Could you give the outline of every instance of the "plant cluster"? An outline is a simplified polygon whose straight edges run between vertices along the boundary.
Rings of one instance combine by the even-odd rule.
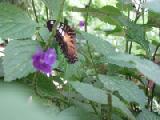
[[[160,11],[156,5],[160,5],[158,0],[146,2],[145,0],[116,0],[116,5],[106,5],[99,8],[97,0],[89,0],[83,7],[71,6],[67,0],[27,0],[27,2],[22,0],[2,0],[0,3],[0,37],[2,42],[0,47],[4,48],[4,56],[0,57],[1,66],[0,75],[5,82],[19,82],[32,87],[36,95],[42,99],[46,99],[54,103],[59,109],[59,114],[54,118],[57,120],[122,120],[156,120],[160,119],[155,107],[159,100],[160,90],[160,83],[159,52],[158,50],[160,46],[159,38],[159,34],[152,36],[148,34],[159,29]],[[80,13],[84,20],[79,20],[78,25],[74,25],[69,15],[72,13]],[[89,32],[90,23],[97,19],[102,22],[102,26],[95,26],[94,33]],[[116,40],[119,45],[111,44],[110,40],[107,36],[118,37],[123,37],[123,42]],[[109,25],[114,29],[102,29]],[[101,33],[106,37],[102,37]]]

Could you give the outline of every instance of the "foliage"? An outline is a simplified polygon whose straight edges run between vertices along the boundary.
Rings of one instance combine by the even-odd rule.
[[[9,43],[5,50],[5,54],[6,54],[4,58],[4,80],[6,81],[10,81],[18,79],[16,78],[21,78],[26,76],[30,73],[31,73],[35,71],[32,65],[32,59],[31,61],[32,56],[36,49],[37,46],[38,48],[38,43],[36,41],[28,40],[14,40],[10,42]]]
[[[1,11],[0,14],[1,18],[0,19],[0,34],[1,38],[7,39],[8,38],[14,39],[31,38],[34,33],[36,29],[36,25],[37,26],[35,21],[31,21],[33,20],[22,10],[14,6],[9,4],[1,3],[0,6]]]
[[[15,2],[9,0],[0,4],[0,38],[2,42],[0,46],[5,49],[4,54],[0,59],[0,75],[5,83],[6,81],[14,83],[15,81],[26,86],[31,86],[31,88],[34,92],[34,96],[39,96],[41,100],[45,99],[50,102],[51,107],[60,109],[60,111],[50,111],[54,114],[53,118],[57,120],[101,120],[158,120],[159,116],[152,111],[152,100],[155,99],[158,101],[159,87],[160,84],[159,51],[160,44],[156,34],[149,40],[148,33],[153,32],[152,27],[159,29],[159,17],[160,12],[158,7],[140,0],[136,3],[129,0],[116,0],[116,4],[106,4],[103,6],[97,6],[103,1],[94,0],[90,0],[88,4],[82,0],[80,1],[83,7],[79,7],[70,5],[70,1],[60,0],[30,0],[29,4],[25,4],[26,9],[22,8],[22,6]],[[55,65],[49,67],[53,70],[44,74],[41,67],[44,65],[48,64],[47,60]],[[76,24],[72,17],[73,12],[74,14],[81,13],[80,15],[83,20],[78,19],[78,24],[84,21],[84,26]],[[55,49],[56,63],[51,60],[52,54],[48,53],[47,56],[41,52],[45,53],[49,49]],[[33,64],[32,57],[39,48],[42,49],[34,59],[34,64],[36,64],[37,58],[39,63],[38,69],[35,69]],[[77,55],[79,61],[68,63],[66,58],[71,59]],[[57,20],[50,23],[52,30],[48,31],[47,21],[53,19]],[[154,5],[159,4],[159,1],[154,1]],[[131,16],[132,12],[136,17]],[[74,26],[73,29],[68,26]],[[95,28],[99,25],[99,29]],[[24,11],[28,9],[30,11]],[[108,26],[110,27],[108,31]]]

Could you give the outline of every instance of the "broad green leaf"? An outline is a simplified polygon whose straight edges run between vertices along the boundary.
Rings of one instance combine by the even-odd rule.
[[[144,50],[145,48],[145,50],[148,54],[150,50],[149,49],[149,43],[145,38],[144,34],[145,34],[144,28],[141,26],[137,24],[132,23],[130,22],[127,27],[127,29],[126,33],[127,31],[126,35],[128,40],[135,42],[141,45]]]
[[[115,114],[112,114],[112,119],[115,120],[121,120],[123,119],[119,116]]]
[[[74,12],[87,12],[88,10],[88,14],[94,17],[96,17],[103,21],[104,22],[114,25],[121,25],[121,22],[119,20],[122,16],[122,15],[119,9],[109,5],[107,5],[101,8],[91,8],[93,7],[87,8],[75,8],[75,7],[71,10]]]
[[[73,79],[72,80],[74,79],[81,78],[85,73],[83,66],[85,65],[81,64],[84,62],[84,57],[80,54],[76,55],[78,56],[78,61],[77,61],[73,64],[67,64],[64,75],[64,79],[69,80]]]
[[[92,101],[102,104],[107,104],[108,102],[108,96],[106,92],[98,88],[96,88],[91,85],[83,83],[77,82],[73,82],[71,83],[73,87],[77,92],[81,93],[82,96]]]
[[[132,2],[132,0],[118,0],[116,1],[122,3],[120,4],[125,4],[125,5],[133,3]]]
[[[45,27],[41,28],[39,32],[41,36],[45,41],[46,43],[47,41],[48,40],[50,35],[51,35],[51,32],[48,31],[48,28],[43,28]]]
[[[75,75],[78,75],[80,71],[80,67],[81,63],[78,61],[74,64],[68,64],[66,69],[64,78],[68,80],[73,79],[74,74]]]
[[[107,95],[108,93],[103,90],[100,89],[93,86],[92,85],[78,82],[72,82],[71,84],[74,89],[81,94],[81,95],[89,100],[102,104],[108,104],[108,95]],[[112,95],[112,103],[114,107],[118,108],[130,118],[133,120],[135,120],[134,116],[132,114],[128,109],[123,102],[120,101],[117,97]]]
[[[124,34],[122,27],[118,26],[116,26],[116,28],[112,30],[105,30],[105,32],[107,36],[111,34],[111,35],[118,36],[123,36]]]
[[[43,94],[50,96],[54,96],[52,95],[56,96],[57,94],[56,86],[53,85],[53,78],[51,77],[49,77],[43,74],[39,73],[36,78],[37,78],[38,81],[37,86],[40,92],[41,90],[41,93],[45,93]],[[32,81],[34,75],[33,75],[29,78],[27,79],[30,79]]]
[[[114,92],[114,91],[118,91],[121,96],[126,100],[129,102],[135,102],[139,103],[141,107],[144,107],[145,106],[145,102],[143,102],[147,100],[147,99],[143,91],[139,89],[137,85],[131,81],[122,79],[122,78],[114,76],[108,76],[100,75],[99,77],[102,83],[104,83],[104,87]]]
[[[160,72],[160,67],[151,61],[144,59],[138,59],[134,62],[136,63],[136,67],[140,72],[144,74],[144,76],[149,77],[147,78],[154,81],[158,84],[160,84],[160,76],[159,78]]]
[[[119,54],[111,56],[110,55],[110,59],[123,61],[128,62],[133,62],[135,64],[135,68],[140,72],[149,79],[154,81],[158,84],[160,84],[160,77],[159,79],[160,71],[160,67],[151,61],[150,61],[146,59],[141,59],[138,57],[132,55],[119,53]]]
[[[81,34],[85,41],[86,40],[87,40],[89,44],[93,46],[96,51],[102,54],[107,56],[109,54],[115,54],[115,50],[113,46],[108,41],[104,40],[97,36],[93,35],[89,33],[83,32],[81,32]]]
[[[81,32],[81,36],[87,41],[88,41],[89,45],[90,45],[98,52],[103,55],[104,55],[104,57],[103,62],[107,62],[112,64],[116,64],[121,66],[123,67],[134,68],[134,65],[133,64],[126,61],[127,62],[125,62],[121,60],[121,61],[114,59],[114,60],[109,57],[111,55],[115,55],[115,57],[117,53],[115,52],[115,48],[106,40],[101,39],[101,38],[91,34],[85,32]]]
[[[10,42],[9,43],[5,49],[4,66],[4,76],[5,81],[10,81],[27,76],[28,74],[33,72],[35,71],[32,65],[32,56],[36,50],[39,45],[37,42],[38,41],[28,40],[14,40]]]
[[[132,2],[132,0],[117,0],[117,2],[116,7],[117,7],[123,11],[132,10],[134,9]]]
[[[0,7],[0,37],[5,38],[11,38],[15,39],[26,38],[31,37],[34,33],[37,25],[36,24],[27,14],[28,13],[26,13],[22,10],[13,5],[9,4],[2,4],[1,2]]]
[[[51,12],[55,19],[56,17],[57,19],[57,17],[59,14],[62,0],[42,0]]]
[[[124,103],[119,100],[119,98],[117,98],[117,97],[112,95],[112,103],[113,107],[118,108],[126,115],[128,115],[126,116],[132,120],[135,120],[135,117],[133,115]]]
[[[58,120],[101,120],[98,118],[99,117],[95,115],[84,110],[85,109],[80,109],[75,107],[71,107],[69,108],[68,108],[59,113],[55,119]]]
[[[158,116],[154,113],[153,112],[149,112],[149,111],[144,109],[144,111],[143,109],[141,113],[139,113],[138,117],[137,115],[137,120],[160,120],[160,116]]]
[[[112,59],[112,57],[108,56],[108,58],[106,58],[106,62],[111,63],[109,64],[113,64],[126,68],[135,68],[135,64],[133,62],[129,61],[116,59]],[[115,54],[115,56],[116,56],[116,55]],[[124,59],[125,59],[125,58],[124,57]]]
[[[146,23],[150,26],[156,27],[159,28],[160,26],[160,21],[159,23],[160,19],[160,14],[158,13],[153,12],[149,12],[148,19],[148,23]]]

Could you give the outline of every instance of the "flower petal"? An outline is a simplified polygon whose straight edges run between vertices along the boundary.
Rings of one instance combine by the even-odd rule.
[[[45,52],[44,59],[45,63],[51,65],[54,63],[55,63],[56,59],[56,54],[55,49],[50,48]]]

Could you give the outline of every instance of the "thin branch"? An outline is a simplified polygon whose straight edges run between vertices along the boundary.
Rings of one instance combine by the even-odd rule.
[[[128,49],[129,41],[127,37],[126,41],[125,50],[126,53],[128,53]],[[130,12],[128,7],[128,22],[130,18]],[[128,30],[128,25],[127,28]]]
[[[135,25],[136,24],[141,15],[139,12],[140,7],[140,3],[136,12],[136,17],[134,21]],[[133,42],[131,40],[128,53],[131,54],[132,46],[133,46]]]
[[[155,61],[158,49],[160,48],[160,44],[158,44],[155,51],[153,55],[152,60]]]
[[[62,0],[60,7],[61,7],[59,11],[59,13],[57,17],[56,21],[52,29],[52,33],[49,38],[48,41],[48,43],[46,47],[47,47],[51,46],[54,35],[55,36],[58,23],[59,23],[63,14],[63,11],[65,0]]]
[[[35,17],[37,23],[39,23],[38,18],[36,11],[36,9],[35,5],[34,0],[32,0],[32,5]]]
[[[46,15],[47,17],[47,22],[49,19],[49,12],[47,7],[45,6]]]
[[[158,49],[160,48],[160,42],[157,46],[152,58],[153,61],[155,61]],[[160,38],[160,27],[159,29],[159,40]]]
[[[88,10],[92,2],[92,0],[89,0],[89,2],[86,6],[87,10],[85,18],[85,27],[84,28],[85,32],[87,32],[88,24],[88,18],[89,14],[88,16]],[[87,39],[87,44],[88,50],[91,60],[94,70],[95,70],[96,78],[99,79],[98,76],[95,64],[93,60],[93,57],[91,53],[90,47]],[[90,102],[91,107],[92,107],[96,114],[98,114],[98,110],[97,112],[96,108],[92,102]]]
[[[111,92],[109,93],[108,94],[108,120],[112,120],[112,96]]]

